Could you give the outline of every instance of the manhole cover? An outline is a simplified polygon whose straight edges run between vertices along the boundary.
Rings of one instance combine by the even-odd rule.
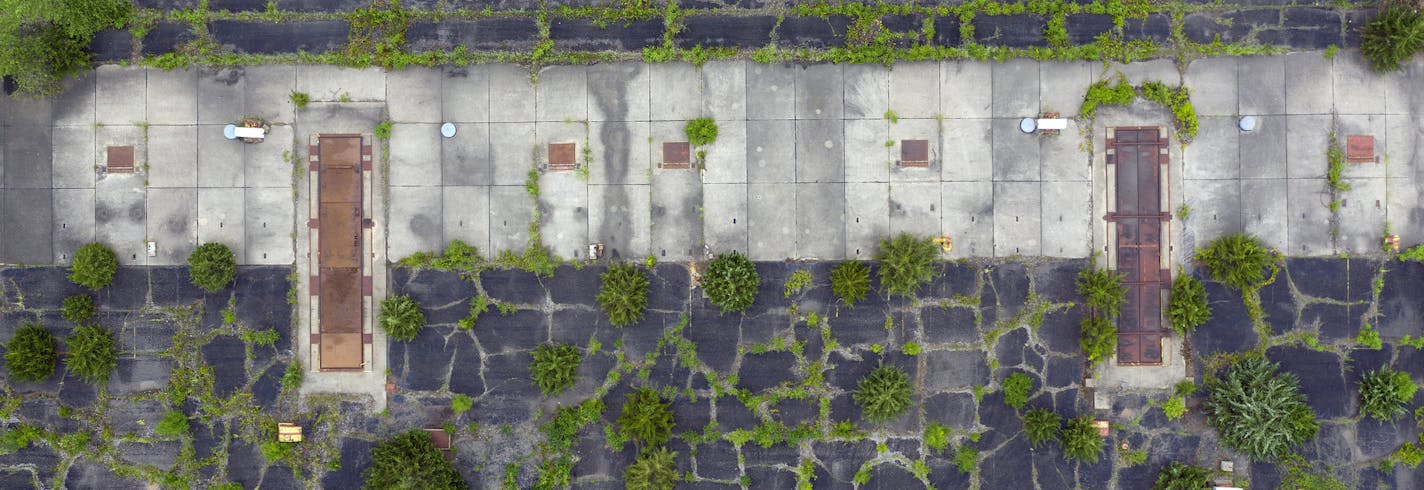
[[[901,165],[911,167],[927,167],[929,164],[929,149],[927,140],[919,139],[901,140]]]
[[[571,170],[577,167],[576,152],[576,144],[572,143],[552,143],[548,145],[548,161],[550,170]]]
[[[106,164],[109,172],[120,173],[130,173],[134,172],[135,151],[133,146],[109,146],[107,149],[107,160]]]

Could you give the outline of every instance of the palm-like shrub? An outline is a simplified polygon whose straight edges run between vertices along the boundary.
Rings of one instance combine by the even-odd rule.
[[[1195,251],[1195,259],[1206,266],[1211,273],[1214,280],[1240,290],[1252,289],[1262,286],[1274,277],[1280,257],[1279,253],[1261,244],[1255,237],[1242,233],[1221,236],[1206,247]]]
[[[1361,412],[1381,421],[1387,421],[1398,415],[1405,413],[1404,405],[1412,400],[1419,387],[1412,382],[1408,373],[1395,371],[1388,368],[1383,368],[1365,377],[1360,383]]]
[[[934,272],[933,263],[938,253],[938,248],[930,238],[920,238],[903,232],[893,238],[880,240],[876,260],[880,262],[880,280],[882,291],[890,295],[897,295],[907,297],[914,295],[920,286],[932,280]]]
[[[641,269],[629,264],[615,264],[601,274],[602,286],[596,298],[601,308],[614,326],[621,327],[630,325],[642,318],[647,302],[648,279]]]
[[[1410,57],[1424,47],[1424,12],[1417,8],[1401,4],[1388,4],[1363,30],[1361,44],[1362,53],[1376,72],[1384,73],[1401,69],[1400,62]]]
[[[6,346],[5,363],[12,379],[24,381],[36,381],[46,379],[54,373],[56,361],[55,339],[48,331],[35,324],[27,324],[18,329],[12,339]]]
[[[1157,480],[1150,490],[1201,490],[1210,486],[1210,473],[1207,468],[1191,465],[1183,464],[1179,462],[1173,462],[1162,469]]]
[[[722,313],[746,310],[753,303],[760,283],[760,278],[752,262],[736,251],[716,256],[709,264],[707,271],[702,278],[702,285],[711,303],[718,306]]]
[[[364,471],[365,489],[462,489],[467,488],[463,478],[455,467],[443,457],[439,449],[434,446],[428,433],[422,430],[411,430],[373,447],[371,465]]]
[[[1223,377],[1208,380],[1206,386],[1210,394],[1203,407],[1209,423],[1218,430],[1225,445],[1242,452],[1257,460],[1277,458],[1289,453],[1293,447],[1314,437],[1318,429],[1314,415],[1304,402],[1296,377],[1288,373],[1279,373],[1277,365],[1258,355],[1245,358],[1228,367]]]
[[[71,282],[94,290],[98,290],[111,284],[118,267],[116,256],[112,250],[97,242],[92,242],[81,246],[75,252],[68,277]]]
[[[388,297],[382,301],[378,321],[382,329],[394,340],[407,341],[414,339],[426,324],[426,319],[419,305],[407,295]]]
[[[81,294],[65,298],[62,305],[61,315],[65,320],[76,324],[85,322],[91,319],[97,311],[97,309],[93,302],[92,296],[85,294]]]
[[[65,363],[66,369],[80,378],[91,383],[100,384],[106,383],[110,374],[115,369],[117,356],[114,337],[107,329],[98,325],[87,325],[75,328],[65,340],[68,351]]]
[[[1121,283],[1123,275],[1106,270],[1098,269],[1094,265],[1090,266],[1078,272],[1077,290],[1080,295],[1084,296],[1086,305],[1095,309],[1110,318],[1118,316],[1122,305],[1126,302],[1127,287]]]
[[[857,261],[844,261],[831,270],[831,282],[833,294],[849,306],[853,306],[858,302],[864,300],[869,290],[869,268]]]
[[[907,373],[898,367],[881,365],[859,381],[852,398],[862,409],[864,419],[873,422],[881,422],[897,416],[904,412],[911,403],[911,390]]]
[[[1021,372],[1016,371],[1002,382],[1002,387],[1004,395],[1004,402],[1019,411],[1028,400],[1033,388],[1033,380],[1027,375]]]
[[[1197,279],[1182,273],[1174,280],[1168,307],[1168,316],[1171,328],[1180,334],[1184,335],[1188,334],[1198,326],[1210,320],[1211,314],[1204,286]]]
[[[577,371],[582,359],[582,355],[575,347],[568,345],[541,345],[533,350],[533,360],[530,368],[532,377],[536,385],[547,395],[554,395],[562,392],[574,384],[577,376]]]
[[[1091,315],[1083,318],[1080,325],[1080,346],[1089,362],[1095,365],[1109,358],[1116,352],[1116,326],[1105,317]]]
[[[1061,424],[1061,417],[1052,411],[1044,409],[1032,409],[1025,413],[1023,418],[1024,428],[1032,446],[1036,447],[1050,440],[1059,440],[1059,431]]]
[[[659,445],[667,441],[671,433],[673,425],[670,403],[663,400],[657,392],[649,388],[644,387],[628,394],[620,416],[617,420],[621,433],[625,436],[639,440],[651,446]]]
[[[190,255],[188,259],[190,276],[193,284],[206,291],[213,292],[221,290],[231,283],[236,274],[237,266],[233,252],[225,245],[221,243],[204,243],[196,248]]]
[[[1092,463],[1097,461],[1103,449],[1104,441],[1097,428],[1093,427],[1093,419],[1088,416],[1082,416],[1069,420],[1062,432],[1062,441],[1064,448],[1065,456],[1071,459]]]
[[[678,453],[662,447],[654,449],[647,449],[640,454],[632,465],[625,470],[625,489],[630,490],[663,490],[673,488],[678,476],[675,466],[675,458]]]

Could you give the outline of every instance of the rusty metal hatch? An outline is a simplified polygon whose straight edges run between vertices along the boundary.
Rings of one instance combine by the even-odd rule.
[[[362,238],[362,141],[359,135],[321,136],[319,145],[318,194],[319,212],[318,241],[320,338],[321,366],[323,370],[360,368],[363,363],[363,282],[361,262]]]
[[[907,139],[901,141],[901,152],[900,165],[906,167],[929,167],[929,155],[928,140],[918,139]]]
[[[1163,224],[1171,218],[1161,207],[1161,178],[1167,162],[1167,139],[1160,129],[1154,128],[1116,128],[1114,137],[1108,140],[1109,155],[1108,163],[1115,165],[1115,210],[1108,218],[1117,223],[1116,246],[1118,271],[1124,275],[1124,284],[1128,287],[1127,301],[1118,320],[1118,363],[1122,365],[1154,365],[1163,363],[1161,344],[1166,333],[1162,307],[1162,289],[1169,281],[1169,273],[1161,268],[1161,244]]]

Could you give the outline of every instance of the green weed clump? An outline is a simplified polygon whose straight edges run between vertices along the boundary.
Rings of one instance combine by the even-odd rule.
[[[911,390],[907,373],[898,367],[882,365],[860,380],[852,398],[861,407],[864,419],[874,422],[882,422],[895,417],[906,411],[911,403]]]
[[[813,280],[811,273],[807,270],[802,269],[795,271],[789,276],[784,285],[784,298],[790,298],[794,295],[799,293],[811,284]]]
[[[298,108],[305,108],[310,101],[310,97],[307,93],[296,91],[292,91],[289,95],[290,101]]]
[[[19,328],[6,346],[5,363],[11,379],[22,381],[38,381],[48,378],[53,374],[56,364],[56,341],[48,331],[36,324],[26,324]]]
[[[928,447],[937,451],[943,451],[949,444],[949,438],[953,430],[946,425],[935,422],[931,422],[926,427],[924,431],[923,440]]]
[[[1401,70],[1401,62],[1407,59],[1424,48],[1424,12],[1417,7],[1400,2],[1386,4],[1383,10],[1371,21],[1365,27],[1362,34],[1361,45],[1362,53],[1376,73],[1384,73]]]
[[[614,326],[623,327],[634,324],[642,318],[647,302],[648,279],[642,270],[630,264],[614,264],[601,274],[602,286],[596,298],[601,308]]]
[[[1180,418],[1186,413],[1187,409],[1185,403],[1185,399],[1180,396],[1172,396],[1161,406],[1168,420],[1176,420]]]
[[[1207,247],[1199,249],[1195,252],[1195,259],[1207,267],[1214,280],[1243,291],[1258,288],[1273,279],[1278,269],[1277,263],[1280,259],[1280,253],[1265,246],[1255,237],[1244,233],[1237,233],[1223,236],[1210,243]]]
[[[655,391],[646,386],[628,394],[620,416],[617,420],[620,432],[627,437],[638,440],[649,446],[657,446],[667,441],[673,426],[671,403],[666,401]]]
[[[1077,292],[1084,297],[1086,305],[1096,310],[1109,318],[1118,316],[1122,305],[1126,303],[1127,287],[1122,284],[1123,274],[1096,268],[1094,264],[1079,271],[1077,282]]]
[[[1117,330],[1115,324],[1105,317],[1089,315],[1084,317],[1080,324],[1080,347],[1091,364],[1095,366],[1099,363],[1108,359],[1116,352],[1116,336]]]
[[[1036,447],[1051,440],[1058,441],[1061,422],[1061,417],[1052,411],[1044,409],[1033,409],[1025,413],[1023,421],[1025,431],[1032,446]]]
[[[377,323],[392,339],[403,341],[412,341],[426,325],[426,319],[419,305],[407,295],[388,297],[382,301]]]
[[[451,402],[450,402],[452,411],[457,417],[473,408],[473,399],[467,395],[458,393],[452,396]]]
[[[96,314],[97,309],[94,304],[92,296],[85,294],[81,294],[68,297],[64,299],[61,312],[62,317],[67,321],[77,324],[85,322],[91,319]]]
[[[118,267],[116,256],[112,250],[96,241],[81,246],[75,252],[68,277],[70,281],[93,290],[101,289],[111,284]]]
[[[1289,373],[1279,373],[1277,365],[1258,355],[1253,355],[1238,361],[1227,368],[1222,377],[1209,379],[1206,387],[1210,394],[1203,408],[1209,423],[1218,430],[1224,445],[1246,454],[1256,460],[1275,459],[1290,453],[1293,447],[1313,438],[1319,429],[1313,413],[1305,403],[1296,377]]]
[[[687,124],[684,129],[688,142],[694,146],[703,146],[714,143],[718,135],[718,126],[712,118],[703,117],[691,120]]]
[[[304,378],[304,372],[300,362],[293,360],[287,367],[284,372],[281,383],[284,389],[293,390],[300,388]]]
[[[387,120],[379,123],[373,128],[373,134],[377,137],[383,139],[389,139],[392,133],[393,125],[391,121]]]
[[[893,238],[880,240],[876,260],[880,262],[880,282],[882,291],[889,295],[897,295],[905,297],[912,297],[920,286],[931,281],[934,275],[934,263],[940,248],[929,238],[922,238],[903,232]]]
[[[832,292],[839,300],[852,307],[858,302],[864,300],[869,290],[869,268],[857,261],[843,261],[831,270],[831,278]]]
[[[706,272],[702,278],[702,285],[711,303],[719,307],[722,313],[741,311],[751,306],[754,301],[760,282],[759,276],[752,262],[736,251],[716,256],[709,264]]]
[[[1170,87],[1160,82],[1150,81],[1142,84],[1142,94],[1144,98],[1160,103],[1171,111],[1176,121],[1177,128],[1180,132],[1179,138],[1185,141],[1189,141],[1195,138],[1199,129],[1199,123],[1189,96],[1189,89],[1185,87]]]
[[[107,329],[98,325],[87,325],[75,328],[65,340],[68,352],[66,359],[66,369],[81,379],[94,384],[103,385],[107,382],[109,375],[116,368],[117,352],[114,337]]]
[[[430,489],[451,490],[468,488],[457,468],[443,457],[440,450],[432,443],[430,435],[423,430],[416,429],[397,435],[373,448],[371,463],[363,473],[365,488],[400,489]]]
[[[1201,490],[1210,486],[1210,471],[1206,468],[1198,466],[1185,464],[1178,462],[1173,462],[1161,470],[1158,478],[1150,490]]]
[[[958,471],[963,474],[968,474],[973,472],[977,467],[978,450],[967,446],[961,446],[957,450],[953,460]]]
[[[629,490],[661,490],[674,488],[679,476],[675,467],[675,460],[677,452],[668,450],[663,446],[642,451],[634,462],[625,471],[625,488]]]
[[[1103,449],[1104,441],[1097,429],[1093,425],[1093,419],[1088,416],[1082,416],[1069,420],[1062,434],[1065,457],[1089,463],[1097,462]]]
[[[1004,395],[1004,402],[1016,410],[1021,410],[1031,394],[1033,387],[1033,380],[1027,375],[1021,372],[1016,371],[1003,381],[1002,387]]]
[[[577,371],[582,359],[582,354],[574,347],[570,345],[546,345],[535,348],[533,352],[533,359],[530,369],[534,383],[547,395],[555,395],[561,393],[574,384],[577,378]]]
[[[1363,378],[1360,383],[1361,412],[1381,421],[1388,421],[1406,412],[1404,405],[1410,402],[1418,389],[1418,385],[1414,384],[1408,372],[1394,371],[1386,367],[1372,373]]]
[[[1182,335],[1188,335],[1198,326],[1210,320],[1211,314],[1204,286],[1197,279],[1185,274],[1180,274],[1173,282],[1170,299],[1168,305],[1168,318],[1172,329]]]
[[[193,284],[208,292],[215,292],[221,290],[231,283],[235,277],[237,266],[234,255],[228,247],[221,243],[204,243],[196,248],[188,257],[189,271]]]
[[[166,413],[155,428],[155,432],[160,435],[173,437],[188,433],[189,429],[189,418],[182,412],[177,410],[173,410]]]

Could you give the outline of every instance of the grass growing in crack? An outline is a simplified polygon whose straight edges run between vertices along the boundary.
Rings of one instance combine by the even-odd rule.
[[[654,490],[669,489],[675,486],[678,475],[675,465],[676,452],[663,447],[657,447],[642,451],[632,464],[624,472],[625,487],[629,490]]]
[[[923,440],[928,447],[936,451],[942,451],[948,447],[952,433],[952,429],[945,425],[935,422],[931,422],[926,427],[924,431]]]
[[[784,285],[784,297],[789,298],[799,293],[811,284],[813,280],[811,273],[807,270],[801,269],[795,271],[789,276]]]
[[[956,450],[953,462],[960,473],[965,474],[971,473],[977,468],[978,450],[967,446],[961,446]]]
[[[294,390],[299,389],[303,382],[304,378],[304,371],[300,362],[293,360],[287,367],[284,372],[281,382],[283,388],[289,390]]]
[[[1168,420],[1176,420],[1182,417],[1187,411],[1184,398],[1180,396],[1172,396],[1162,405],[1162,409]]]

